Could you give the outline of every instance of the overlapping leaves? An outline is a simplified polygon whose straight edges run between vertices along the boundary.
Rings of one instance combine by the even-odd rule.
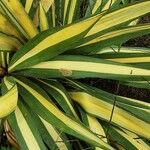
[[[108,0],[102,1],[94,0],[90,0],[85,11],[82,16],[85,16],[81,19],[80,13],[81,1],[73,0],[63,0],[59,1],[51,0],[43,0],[39,1],[33,0],[0,0],[0,60],[1,64],[0,73],[3,79],[1,85],[0,110],[0,133],[3,125],[8,141],[17,149],[29,150],[35,149],[39,150],[50,149],[60,149],[69,150],[73,149],[73,140],[78,150],[86,147],[90,147],[97,150],[102,149],[110,150],[115,148],[122,149],[149,149],[149,145],[145,139],[150,139],[150,104],[137,100],[112,94],[81,83],[74,80],[84,78],[101,78],[117,80],[122,84],[137,87],[150,89],[150,70],[149,66],[150,60],[150,50],[143,48],[131,48],[121,47],[122,43],[132,38],[144,35],[150,33],[150,24],[136,25],[137,19],[142,16],[150,12],[150,0],[141,1],[128,5],[129,1],[115,0]],[[87,145],[82,143],[80,140],[86,141]]]

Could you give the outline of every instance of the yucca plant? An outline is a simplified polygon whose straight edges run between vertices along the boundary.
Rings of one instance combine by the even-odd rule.
[[[150,139],[150,104],[142,101],[117,95],[119,93],[112,94],[87,84],[81,79],[86,78],[98,78],[111,80],[115,80],[120,85],[125,85],[142,88],[150,89],[150,49],[142,48],[135,48],[123,47],[122,44],[130,39],[150,33],[150,24],[137,25],[137,20],[142,16],[150,12],[150,0],[135,1],[119,0],[91,0],[87,1],[69,0],[0,0],[0,76],[1,80],[0,115],[0,140],[10,144],[3,144],[2,149],[41,150],[67,150],[74,149],[81,150],[88,149],[105,150],[118,149],[137,150],[135,149],[146,150],[150,149],[148,140]],[[13,145],[10,147],[5,147],[9,145]]]

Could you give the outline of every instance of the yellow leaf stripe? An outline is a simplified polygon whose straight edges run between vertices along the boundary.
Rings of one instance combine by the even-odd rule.
[[[6,66],[5,53],[4,52],[0,52],[1,65],[1,67],[6,68]],[[4,71],[3,69],[2,71]],[[3,72],[2,73],[3,75]]]
[[[33,24],[31,20],[29,18],[23,7],[19,1],[17,0],[2,0],[0,1],[0,5],[5,11],[5,12],[15,24],[19,24],[17,26],[22,32],[23,33],[25,34],[23,35],[27,37],[25,38],[33,38],[38,32],[36,28]]]
[[[84,110],[90,114],[100,118],[102,118],[108,121],[110,121],[112,110],[113,105],[112,105],[101,100],[93,96],[88,94],[89,93],[81,92],[71,92],[70,94],[73,100],[80,104],[84,109]],[[125,111],[121,109],[116,106],[114,110],[113,115],[111,121],[111,123],[113,123],[131,131],[141,136],[143,136],[148,139],[150,139],[150,136],[149,131],[150,133],[149,123],[147,123],[133,116]]]
[[[56,143],[56,144],[60,150],[68,150],[68,149],[64,142],[63,141],[63,140],[57,132],[54,127],[42,118],[40,117],[41,120],[46,128],[50,135]]]
[[[49,27],[47,18],[44,10],[41,3],[39,3],[39,18],[41,31],[47,30]]]
[[[51,113],[57,118],[60,120],[67,126],[71,129],[78,133],[79,134],[83,136],[91,141],[95,142],[99,146],[104,148],[105,149],[112,149],[111,147],[107,147],[109,146],[92,133],[87,130],[87,129],[83,127],[78,123],[74,121],[70,118],[68,117],[59,110],[56,106],[51,103],[44,97],[35,90],[26,84],[19,80],[15,78],[15,81],[25,88],[25,89],[35,97],[36,97],[37,101],[38,101]]]
[[[88,114],[87,113],[87,117],[90,130],[96,134],[98,136],[104,141],[107,143],[108,142],[106,136],[106,135],[103,128],[99,122],[96,118]],[[97,147],[95,147],[95,150],[103,150],[101,148]]]
[[[20,34],[13,26],[4,15],[0,14],[0,31],[6,34],[15,36],[16,37],[20,39],[21,41],[22,39],[22,38]]]
[[[39,2],[41,2],[43,9],[44,7],[45,12],[47,12],[51,6],[54,1],[55,0],[42,0]]]
[[[87,113],[87,117],[90,129],[95,133],[107,143],[107,141],[108,143],[107,138],[103,138],[101,137],[106,137],[106,135],[102,126],[96,118],[88,114]]]
[[[96,1],[92,10],[92,14],[94,14],[101,5],[102,4],[102,0],[96,0]]]
[[[150,62],[150,57],[131,57],[133,58],[127,57],[129,58],[112,58],[107,60],[109,60],[121,63],[139,63]]]
[[[136,53],[139,54],[146,53],[150,53],[150,49],[142,48],[134,47],[130,48],[132,47],[120,47],[122,48],[114,47],[107,47],[102,49],[101,49],[97,52],[95,53],[98,54],[108,54],[119,53],[117,54],[121,53],[119,54],[123,53],[127,53],[132,54]]]
[[[1,102],[0,107],[0,118],[6,117],[7,116],[14,111],[17,105],[18,97],[18,92],[17,87],[16,85],[8,82],[7,79],[4,78],[4,85],[5,83],[8,89],[8,92],[2,96],[0,96],[0,104]]]
[[[133,145],[136,146],[134,147],[140,150],[148,150],[150,147],[146,144],[135,134],[126,130],[124,130],[122,131],[116,128],[112,128],[115,130],[122,136],[127,140]],[[139,140],[136,140],[136,138],[139,138]]]
[[[78,119],[78,117],[72,105],[69,101],[66,95],[58,88],[50,84],[48,84],[45,82],[41,80],[39,81],[45,84],[49,87],[51,87],[51,88],[56,90],[56,91],[62,95],[68,105],[74,116]]]
[[[16,38],[6,35],[2,33],[0,33],[0,50],[5,51],[15,51],[19,49],[22,45]]]
[[[97,34],[96,33],[101,31],[112,27],[120,24],[125,22],[136,18],[140,16],[144,15],[144,14],[149,12],[150,2],[150,1],[146,0],[148,1],[144,1],[140,3],[139,3],[126,7],[123,8],[116,11],[114,11],[110,13],[109,13],[102,18],[101,18],[89,32],[86,36],[87,37],[91,35]],[[141,9],[142,8],[144,9]]]
[[[25,9],[28,14],[32,6],[33,2],[33,0],[26,0]]]
[[[100,42],[106,40],[113,38],[118,36],[132,33],[144,30],[148,30],[150,28],[150,24],[146,25],[138,26],[135,26],[128,28],[118,30],[109,32],[98,37],[93,39],[88,42],[87,42],[82,45],[79,46],[81,47],[87,45],[88,45]]]
[[[21,133],[26,143],[26,146],[29,148],[27,149],[32,149],[41,150],[39,146],[39,145],[35,139],[35,138],[31,130],[24,117],[20,109],[17,107],[15,111],[16,121],[17,119],[18,124],[17,124],[19,127]]]
[[[58,70],[63,73],[63,71],[72,71],[70,72],[69,76],[71,76],[73,71],[89,72],[94,73],[112,74],[117,75],[132,75],[130,74],[137,76],[150,76],[150,70],[145,69],[135,68],[131,66],[124,66],[117,64],[100,63],[90,62],[76,61],[72,61],[66,60],[68,61],[59,60],[55,60],[53,61],[49,61],[38,64],[30,67],[31,69],[33,68],[37,69],[41,69],[45,70],[52,69]],[[65,75],[64,73],[63,75]]]
[[[19,59],[11,66],[9,67],[9,71],[11,70],[18,65],[26,60],[48,48],[58,44],[66,40],[70,40],[69,39],[74,37],[86,31],[96,22],[101,18],[101,15],[96,15],[98,16],[95,16],[80,22],[69,26],[55,33],[50,35],[43,40],[35,46],[28,52]]]
[[[118,0],[108,0],[108,1],[103,8],[102,11],[105,10],[109,9],[111,6],[112,4],[113,6],[113,2],[114,3]]]
[[[68,7],[69,3],[70,0],[65,0],[64,3],[64,7],[63,20],[63,24],[65,24],[65,23],[67,12]]]
[[[68,9],[70,9],[68,13],[69,13],[68,20],[68,24],[72,23],[73,19],[73,18],[75,11],[76,4],[78,0],[71,0],[70,8]]]

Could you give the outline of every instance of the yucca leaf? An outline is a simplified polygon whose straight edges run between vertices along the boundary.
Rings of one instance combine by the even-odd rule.
[[[69,9],[70,0],[65,0],[61,1],[61,3],[62,7],[61,5],[61,11],[62,15],[63,25],[66,24],[67,13]]]
[[[122,0],[89,0],[88,8],[87,8],[86,12],[86,16],[89,16],[90,15],[99,13],[105,10],[107,10],[109,12],[113,7],[113,9],[116,8],[120,8],[118,7],[121,1]]]
[[[118,108],[118,102],[116,102],[115,108],[113,112],[113,105],[113,104],[108,103],[104,101],[104,100],[89,94],[85,92],[72,92],[70,93],[73,100],[74,100],[82,106],[86,112],[90,113],[90,114],[100,118],[101,119],[105,119],[103,120],[110,121],[111,119],[111,123],[122,127],[136,133],[137,134],[141,136],[143,136],[149,139],[150,138],[148,132],[149,134],[149,120],[148,123],[144,121],[143,117],[142,120],[141,120],[138,115],[138,118],[136,113],[136,117],[134,112],[134,115],[124,109],[121,109],[120,106]],[[150,113],[147,114],[150,116]],[[112,114],[112,112],[113,113],[113,117]],[[121,106],[121,103],[120,104]],[[138,109],[137,110],[138,112]],[[143,116],[144,118],[144,115]],[[112,116],[112,119],[111,117]]]
[[[56,11],[58,10],[56,9],[56,4],[57,2],[53,2],[51,7],[51,25],[52,27],[56,27],[57,26],[57,19],[56,19],[57,12]],[[58,18],[60,18],[58,17]],[[59,9],[58,9],[59,10]],[[59,11],[58,11],[59,12]]]
[[[1,53],[0,51],[0,59],[1,67],[6,68],[6,58],[5,60],[6,53],[2,51]]]
[[[52,30],[54,31],[48,30],[46,31],[41,33],[41,34],[36,36],[36,37],[31,40],[15,54],[11,61],[9,68],[9,72],[13,72],[12,71],[25,68],[30,65],[36,64],[42,61],[50,59],[68,50],[69,49],[74,47],[78,45],[78,43],[87,33],[94,24],[103,16],[99,15],[96,15],[98,16],[95,16],[85,20],[79,22],[62,28],[63,29]]]
[[[139,118],[143,114],[142,120],[149,123],[150,122],[149,118],[150,112],[150,104],[146,102],[144,102],[130,98],[119,96],[114,95],[96,88],[82,84],[78,82],[70,80],[67,79],[68,83],[75,88],[76,88],[81,91],[81,90],[88,94],[98,98],[100,100],[105,100],[103,101],[114,105],[114,102],[111,101],[115,101],[116,102],[115,107],[119,107],[122,108],[128,112],[129,112],[135,116]],[[148,117],[144,117],[147,115],[148,115]],[[84,104],[84,101],[83,102]]]
[[[119,129],[115,127],[111,127],[110,125],[108,132],[109,136],[112,140],[113,142],[114,140],[114,145],[119,146],[119,145],[126,149],[136,150],[139,149],[144,150],[148,150],[150,147],[141,139],[137,135],[133,133],[123,129]],[[104,127],[105,125],[106,131],[108,127],[105,123]]]
[[[45,80],[45,81],[40,80],[39,84],[41,84],[41,85],[45,91],[46,91],[53,97],[66,113],[67,114],[77,118],[78,120],[78,117],[75,110],[72,102],[66,90],[61,84],[56,81]]]
[[[18,38],[22,41],[23,41],[23,39],[21,35],[20,34],[10,22],[7,18],[5,18],[7,17],[2,14],[0,14],[0,30],[2,33],[6,33],[5,34],[14,36]]]
[[[73,88],[78,90],[81,91],[81,90],[93,95],[94,96],[99,97],[101,99],[105,99],[106,102],[111,103],[113,102],[111,101],[116,99],[116,101],[122,103],[127,104],[134,107],[135,105],[135,107],[139,107],[141,109],[143,108],[149,110],[150,106],[150,104],[146,102],[141,101],[136,99],[126,97],[113,94],[110,93],[100,89],[96,88],[95,87],[84,84],[82,84],[82,83],[75,80],[66,79],[66,81],[67,85],[72,87]]]
[[[77,13],[81,10],[77,10],[80,8],[80,4],[81,2],[77,0],[70,0],[70,4],[69,9],[67,13],[68,15],[66,16],[68,16],[67,20],[67,24],[69,24],[73,22],[75,20],[79,19],[80,18],[80,14]]]
[[[56,1],[52,0],[44,0],[42,1],[41,1],[43,8],[46,14],[49,26],[51,28],[58,26],[62,26],[61,13],[61,3],[60,5],[61,1],[59,0]]]
[[[70,150],[70,148],[71,150],[70,145],[67,138],[64,134],[65,133],[62,133],[54,128],[53,126],[43,119],[39,117],[36,115],[34,115],[34,121],[37,123],[39,131],[41,135],[43,140],[50,149],[61,149],[61,148],[65,150]]]
[[[98,98],[100,103],[101,99],[102,100],[106,103],[114,105],[114,101],[115,101],[115,107],[119,107],[118,106],[124,109],[125,110],[129,111],[132,115],[137,116],[137,118],[140,118],[140,116],[145,110],[145,114],[143,114],[143,117],[141,117],[142,120],[145,120],[145,122],[149,122],[148,118],[150,117],[145,117],[147,113],[148,116],[150,115],[150,104],[148,103],[133,99],[125,97],[119,96],[114,95],[96,88],[82,84],[79,82],[74,81],[72,80],[68,80],[67,78],[67,82],[76,89],[78,89],[78,91],[84,91],[87,95],[87,93],[93,97]],[[133,107],[130,109],[132,109],[132,113],[128,108]],[[134,110],[132,108],[135,108],[137,109],[136,111]],[[82,101],[82,102],[84,103],[83,99]],[[116,109],[118,108],[114,108],[114,110]],[[109,109],[109,107],[106,108]],[[143,112],[139,112],[142,111],[144,111]],[[87,98],[86,100],[88,101]],[[94,102],[93,103],[94,105]]]
[[[41,31],[47,30],[49,28],[48,21],[46,15],[46,14],[43,7],[41,3],[39,3],[39,17],[40,27]]]
[[[86,12],[86,16],[90,16],[89,15],[97,13],[100,9],[101,11],[101,6],[103,2],[102,0],[89,0],[89,4],[87,9]]]
[[[23,6],[21,5],[20,1],[16,0],[8,0],[10,1],[5,0],[1,0],[0,3],[0,5],[9,18],[12,22],[23,35],[28,39],[33,38],[37,33],[38,35],[38,31],[37,30],[30,19],[29,18],[26,13]]]
[[[87,118],[90,129],[92,131],[98,135],[101,139],[107,143],[108,143],[108,141],[106,137],[106,135],[102,126],[96,118],[90,115],[85,113],[85,114]]]
[[[55,1],[53,0],[41,0],[41,2],[40,0],[41,4],[45,11],[46,12],[49,10],[52,5],[52,3]]]
[[[144,121],[150,124],[150,108],[148,109],[141,108],[127,104],[119,103],[117,102],[116,106],[118,106],[118,107],[123,109],[124,110],[125,110],[130,113]]]
[[[149,8],[150,4],[150,1],[148,0],[144,0],[146,1],[137,2],[139,3],[134,4],[121,8],[114,10],[103,16],[103,18],[101,18],[99,22],[96,23],[94,27],[90,30],[88,34],[87,33],[85,40],[86,38],[90,38],[92,39],[99,36],[100,35],[104,34],[102,33],[107,33],[108,31],[112,31],[117,28],[116,27],[121,25],[125,23],[133,20],[145,14],[150,12]],[[141,9],[142,8],[144,9]]]
[[[125,54],[127,55],[120,53],[115,53],[111,54],[110,55],[108,54],[107,56],[105,55],[99,57],[104,58],[108,60],[110,60],[116,62],[130,64],[136,64],[149,63],[150,57],[150,53],[146,53],[142,54],[138,53],[136,54],[132,53],[134,54],[129,53],[131,54]]]
[[[6,117],[7,116],[15,110],[17,105],[18,97],[18,92],[17,87],[15,83],[11,77],[9,78],[5,77],[3,81],[3,89],[6,89],[4,90],[3,90],[2,94],[4,95],[0,96],[1,105],[0,106],[0,118]]]
[[[3,33],[0,33],[0,51],[15,51],[19,49],[19,48],[23,45],[19,42],[20,41],[15,38],[7,35]]]
[[[84,149],[107,150],[114,149],[149,150],[150,144],[147,142],[150,138],[150,106],[148,97],[143,101],[131,98],[120,96],[120,84],[134,87],[146,89],[147,94],[150,87],[150,52],[149,48],[136,48],[120,47],[123,43],[130,39],[150,33],[150,24],[141,25],[137,25],[137,20],[144,15],[150,13],[150,0],[90,0],[86,1],[74,0],[0,0],[0,76],[1,80],[0,85],[0,149],[13,149],[10,147],[1,147],[2,141],[6,137],[9,145],[17,149],[26,150],[30,149],[45,150],[49,149],[72,150]],[[118,85],[115,95],[94,87],[93,81],[91,86],[83,83],[87,81],[81,78],[90,78],[88,83],[91,84],[91,78],[106,79],[112,79]],[[78,82],[82,80],[82,83]]]
[[[32,116],[30,115],[30,111],[26,108],[24,103],[20,102],[23,100],[20,98],[19,99],[18,106],[13,114],[12,114],[8,117],[8,121],[14,133],[18,143],[19,143],[21,149],[25,150],[32,149],[42,150],[46,150],[46,148],[43,142],[37,127],[33,120]]]
[[[143,147],[147,149],[149,149],[150,145],[149,145],[147,141],[146,143],[146,140],[131,132],[126,130],[123,130],[126,134],[132,138]],[[135,145],[136,147],[136,144]],[[138,146],[137,145],[137,147],[138,147]]]
[[[135,66],[133,67],[149,69],[150,52],[150,50],[147,48],[143,49],[145,48],[131,48],[125,47],[127,48],[123,47],[121,48],[113,47],[109,47],[111,48],[106,48],[99,50],[99,51],[92,54],[91,55],[95,57],[102,58],[113,61],[123,63],[125,63],[130,64]]]
[[[42,92],[43,90],[36,85],[28,81],[24,79],[23,78],[23,83],[22,81],[15,78],[15,82],[16,80],[19,85],[19,91],[21,95],[25,101],[38,115],[61,131],[72,135],[77,137],[83,140],[85,140],[92,144],[96,146],[102,147],[104,149],[112,149],[112,148],[107,146],[106,143],[99,139],[96,135],[91,132],[86,128],[79,122],[76,120],[74,120],[67,116],[63,113],[52,103],[51,103],[49,98]],[[28,102],[28,97],[31,100],[29,101]],[[37,108],[38,106],[38,110]]]
[[[101,47],[101,49],[112,45],[118,45],[118,46],[130,39],[133,38],[148,34],[149,32],[150,34],[150,24],[145,24],[147,25],[140,25],[124,27],[118,30],[115,30],[102,35],[96,38],[88,39],[83,42],[85,44],[80,45],[78,49],[77,47],[77,51],[76,53],[81,51],[81,53],[96,53]]]
[[[61,10],[60,10],[62,5],[60,3],[62,2],[59,0],[56,1],[52,0],[42,0],[40,1],[46,15],[48,22],[50,28],[58,26],[62,26],[61,14]],[[38,21],[39,19],[37,14],[38,10],[37,11],[34,18],[34,22],[35,22],[37,23],[34,23],[38,25]]]
[[[80,111],[83,123],[87,125],[90,129],[90,130],[96,134],[96,135],[100,137],[100,139],[101,139],[107,143],[108,143],[106,135],[104,130],[102,126],[96,118],[88,114],[83,110],[79,107],[79,111]],[[101,148],[97,147],[95,147],[94,150],[103,150]]]
[[[109,59],[117,62],[128,63],[136,63],[145,62],[149,62],[148,60],[150,60],[150,59],[148,59],[150,54],[150,49],[148,48],[142,49],[144,48],[130,48],[126,47],[126,48],[124,47],[120,48],[120,49],[116,47],[112,47],[108,48],[105,48],[94,54],[91,55],[93,55],[100,58]],[[139,57],[139,61],[137,60]],[[126,59],[129,58],[128,60]]]
[[[146,102],[141,101],[136,99],[126,97],[113,94],[107,92],[96,88],[91,86],[86,85],[79,82],[72,80],[68,79],[66,80],[68,85],[74,88],[79,90],[80,92],[81,90],[86,92],[94,96],[99,97],[99,99],[105,99],[105,101],[111,104],[115,103],[111,101],[115,101],[114,100],[118,103],[117,104],[121,106],[123,103],[123,108],[125,104],[126,105],[129,105],[126,107],[130,106],[131,107],[137,108],[139,110],[143,110],[149,112],[150,106],[150,104]],[[136,117],[136,113],[135,111],[135,115]],[[124,108],[127,109],[128,109],[128,108]]]
[[[24,7],[27,14],[28,13],[29,18],[32,20],[33,24],[37,27],[35,21],[34,23],[35,19],[35,16],[38,17],[38,12],[37,14],[38,11],[39,1],[35,0],[26,0],[25,5],[24,3]]]
[[[0,61],[1,67],[6,68],[1,70],[0,71],[1,71],[0,74],[2,76],[6,74],[6,70],[5,70],[7,67],[8,66],[11,55],[11,52],[0,51]]]
[[[6,54],[6,63],[8,67],[10,61],[11,55],[10,51],[9,53],[8,51]]]
[[[110,7],[113,6],[114,2],[115,3],[119,4],[121,0],[107,0],[107,1],[104,5],[103,3],[102,11],[105,10],[112,8]]]
[[[51,148],[52,146],[55,150],[56,148],[56,144],[58,148],[56,149],[62,149],[67,150],[71,149],[71,148],[68,141],[67,142],[67,139],[65,135],[55,129],[53,126],[43,119],[41,119],[48,132],[51,136],[52,137],[54,142],[50,147]],[[68,142],[68,145],[67,143]]]
[[[34,0],[26,0],[25,6],[25,10],[28,14],[29,13],[32,6]]]
[[[108,47],[101,49],[95,53],[92,54],[95,55],[93,54],[98,55],[101,57],[102,55],[102,58],[108,58],[110,55],[121,55],[122,53],[122,56],[127,55],[129,56],[129,54],[133,55],[140,54],[150,53],[150,49],[148,48],[132,47],[128,47],[120,46],[122,47],[114,46],[110,46],[112,47]],[[104,57],[103,56],[104,54]]]
[[[20,71],[16,74],[21,74],[26,76],[30,76],[42,78],[59,77],[66,77],[77,78],[96,77],[109,79],[124,80],[140,80],[142,81],[146,79],[149,79],[150,75],[150,71],[146,69],[136,68],[134,66],[120,63],[118,63],[102,59],[95,58],[91,57],[81,56],[73,56],[68,55],[64,56],[60,56],[50,61],[43,62],[28,68],[27,70]]]
[[[36,4],[36,6],[33,14],[32,15],[33,19],[33,23],[38,29],[39,25],[39,5],[38,4],[40,3]]]

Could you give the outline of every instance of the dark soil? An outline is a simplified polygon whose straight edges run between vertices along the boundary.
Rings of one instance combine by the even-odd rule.
[[[108,92],[118,95],[119,95],[132,98],[139,100],[144,100],[142,101],[150,102],[150,91],[145,89],[135,88],[127,86],[122,85],[117,82],[117,81],[103,79],[99,79],[95,78],[97,79],[82,79],[82,82],[86,83],[94,87],[96,87]]]

